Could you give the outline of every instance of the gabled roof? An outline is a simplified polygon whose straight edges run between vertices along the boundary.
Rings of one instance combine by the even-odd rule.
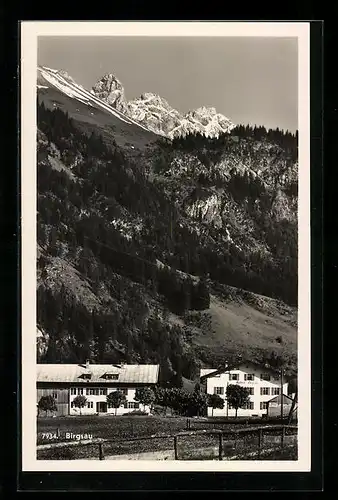
[[[281,404],[282,399],[281,396],[281,395],[276,395],[278,396],[275,396],[267,402],[270,403],[274,403]],[[288,396],[285,394],[283,394],[283,404],[291,404],[293,400]]]
[[[230,364],[226,366],[220,367],[216,369],[215,368],[209,369],[201,369],[200,372],[200,380],[206,379],[206,378],[218,375],[236,369],[240,366],[244,364],[245,363],[237,363],[235,364]]]
[[[244,361],[239,361],[235,363],[215,369],[200,369],[200,380],[202,381],[207,378],[228,372],[248,366],[252,366],[263,371],[278,374],[278,371],[268,366],[262,365],[258,363],[251,361],[246,361],[242,360]]]
[[[115,382],[128,384],[137,383],[154,384],[158,382],[159,369],[159,365],[142,364],[138,365],[121,365],[121,366],[105,364],[90,364],[89,366],[76,364],[37,364],[36,371],[36,382],[65,383],[78,383],[88,385],[88,383],[111,384],[113,380],[104,378],[105,373],[120,375]],[[84,378],[83,375],[91,373],[90,381]]]

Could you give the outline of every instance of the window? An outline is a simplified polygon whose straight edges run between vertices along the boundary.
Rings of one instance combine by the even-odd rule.
[[[83,379],[87,379],[87,380],[91,379],[91,374],[83,374],[82,377]]]
[[[270,381],[271,377],[270,378],[270,374],[264,373],[262,374],[261,374],[260,378],[261,380]]]
[[[266,410],[268,407],[268,402],[260,402],[260,410]]]
[[[83,395],[83,388],[78,388],[78,395]]]
[[[224,387],[214,387],[214,394],[221,395],[225,394],[224,393]]]
[[[107,395],[107,390],[106,388],[102,388],[100,389],[99,390],[99,394],[102,395]]]
[[[55,392],[54,391],[52,395],[55,400],[57,400],[57,393]]]
[[[139,403],[137,402],[128,402],[127,405],[128,409],[135,409],[139,408]]]
[[[71,388],[71,395],[76,395],[76,388]]]
[[[126,402],[125,401],[124,405],[123,405],[126,410],[128,407],[128,403]]]
[[[254,379],[254,374],[245,374],[244,376],[244,380],[247,381],[253,381]]]
[[[274,395],[279,395],[280,393],[280,388],[278,387],[273,387],[271,390],[271,394]]]
[[[74,408],[74,402],[71,402],[71,408]]]
[[[87,407],[89,408],[93,408],[93,402],[87,402]]]
[[[239,379],[239,374],[230,374],[230,380],[234,381],[238,381]]]
[[[254,388],[252,387],[245,387],[248,391],[250,395],[254,395]]]
[[[114,380],[118,380],[119,378],[119,374],[114,374],[108,373],[103,376],[107,379]]]
[[[107,394],[105,393],[101,393],[101,391],[106,391],[106,389],[92,388],[88,389],[87,387],[86,394],[89,395],[94,395]]]
[[[268,387],[261,387],[260,390],[260,395],[270,395],[270,388]]]
[[[249,402],[242,408],[244,409],[253,410],[254,408],[254,402]]]

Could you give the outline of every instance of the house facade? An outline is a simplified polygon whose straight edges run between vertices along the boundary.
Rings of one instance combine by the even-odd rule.
[[[288,383],[283,380],[283,388],[280,374],[270,369],[251,363],[243,363],[238,366],[225,368],[220,370],[210,369],[201,369],[200,374],[200,383],[205,386],[207,394],[218,394],[224,401],[224,409],[219,409],[208,407],[207,412],[208,416],[223,417],[227,416],[232,417],[236,415],[236,410],[229,405],[226,399],[227,386],[230,384],[236,384],[249,389],[250,393],[250,403],[244,408],[238,408],[237,417],[250,417],[267,415],[268,403],[274,396],[287,393],[288,387]]]
[[[267,414],[270,417],[279,417],[281,414],[281,406],[283,401],[283,416],[289,415],[292,405],[293,401],[292,397],[290,397],[283,393],[283,400],[281,395],[273,397],[268,403]],[[293,413],[292,417],[293,419],[297,418],[297,406],[296,406]]]
[[[37,404],[43,396],[51,395],[55,399],[57,410],[54,414],[59,415],[85,415],[104,414],[121,415],[138,409],[150,413],[150,406],[144,406],[135,399],[136,389],[142,387],[153,387],[157,384],[159,375],[159,365],[125,365],[91,364],[87,363],[82,365],[72,364],[37,364]],[[107,395],[117,390],[125,394],[125,401],[116,409],[107,402]],[[86,400],[85,406],[80,410],[73,402],[78,395],[84,396]]]

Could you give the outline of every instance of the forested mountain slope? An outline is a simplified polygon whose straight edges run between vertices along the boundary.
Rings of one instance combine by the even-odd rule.
[[[131,148],[119,124],[109,129],[104,113],[98,120],[84,108],[79,112],[69,97],[52,95],[42,88],[38,98],[38,330],[38,360],[46,362],[82,362],[87,358],[97,362],[160,362],[161,378],[179,383],[180,377],[195,378],[201,364],[212,366],[238,355],[262,360],[268,358],[272,351],[281,352],[294,370],[296,359],[297,313],[297,137],[277,131],[237,127],[228,134],[212,139],[196,134],[173,140],[158,137],[146,131],[144,138],[137,128],[137,153]]]

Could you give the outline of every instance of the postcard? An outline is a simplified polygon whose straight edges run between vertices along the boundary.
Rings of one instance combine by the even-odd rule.
[[[309,22],[38,22],[24,21],[21,25],[22,339],[22,471],[311,471],[310,185],[310,125]]]

